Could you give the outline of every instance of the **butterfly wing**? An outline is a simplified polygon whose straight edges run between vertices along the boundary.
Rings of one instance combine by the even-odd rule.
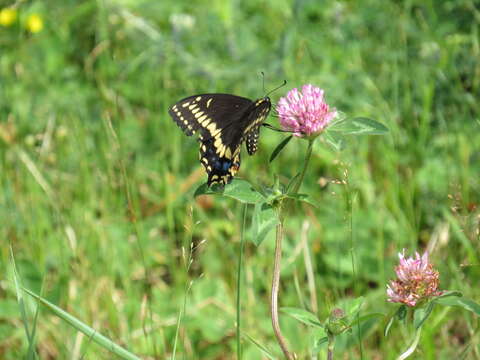
[[[200,142],[200,160],[208,173],[208,186],[217,183],[224,185],[232,180],[240,166],[240,147],[245,138],[250,139],[247,143],[247,149],[250,155],[256,151],[258,136],[258,129],[270,110],[270,102],[268,98],[258,100],[254,102],[246,98],[227,94],[202,94],[185,98],[170,108],[169,113],[182,130],[189,136],[198,133]]]
[[[202,130],[201,135],[208,136],[207,129],[207,125],[214,122],[220,130],[233,120],[235,115],[239,115],[239,110],[244,109],[253,102],[249,99],[227,94],[200,94],[185,98],[173,105],[169,110],[169,114],[177,124],[184,132],[188,136],[195,134],[198,130]]]

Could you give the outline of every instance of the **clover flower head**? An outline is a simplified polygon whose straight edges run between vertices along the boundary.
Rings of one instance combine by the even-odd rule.
[[[432,264],[429,263],[428,252],[425,252],[421,257],[417,251],[415,258],[411,257],[405,258],[405,249],[403,252],[398,254],[399,258],[399,264],[395,269],[397,279],[391,281],[387,286],[388,301],[400,303],[413,307],[419,302],[432,297],[441,295],[443,293],[438,290],[439,280],[439,273],[434,269]]]
[[[283,130],[292,131],[297,137],[304,137],[315,136],[321,133],[326,127],[337,115],[336,109],[330,109],[329,105],[324,100],[324,91],[318,87],[309,84],[305,84],[302,88],[301,92],[296,88],[289,91],[285,97],[280,98],[276,110],[278,114],[281,126]]]

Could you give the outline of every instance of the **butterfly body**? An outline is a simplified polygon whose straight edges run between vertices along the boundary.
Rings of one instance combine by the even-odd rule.
[[[240,166],[240,151],[242,143],[246,142],[247,151],[251,156],[256,152],[257,148],[260,127],[270,112],[271,104],[269,97],[260,98],[254,101],[243,97],[227,94],[199,94],[182,99],[169,109],[169,114],[188,137],[197,133],[200,143],[200,161],[205,168],[208,175],[208,186],[215,184],[225,185],[230,182],[237,172]]]

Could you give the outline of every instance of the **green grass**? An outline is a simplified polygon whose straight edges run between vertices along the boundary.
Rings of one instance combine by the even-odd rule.
[[[396,307],[386,302],[385,288],[402,247],[409,253],[428,248],[440,274],[442,289],[459,290],[472,299],[479,301],[480,108],[480,6],[475,1],[271,1],[87,1],[19,1],[17,23],[0,29],[0,242],[0,359],[20,359],[30,349],[17,302],[9,251],[11,244],[22,284],[143,359],[170,358],[176,343],[175,359],[227,359],[235,357],[236,271],[244,208],[233,200],[216,197],[193,198],[193,191],[207,179],[198,161],[198,142],[184,136],[167,114],[168,106],[183,97],[201,92],[227,92],[254,98],[263,96],[261,71],[265,71],[266,89],[274,88],[286,78],[288,85],[272,95],[273,102],[292,88],[309,82],[325,89],[328,102],[349,116],[367,116],[388,125],[390,134],[382,137],[351,137],[341,153],[318,141],[302,189],[318,202],[318,208],[303,206],[287,217],[280,299],[280,306],[318,309],[318,317],[325,320],[333,306],[362,295],[367,300],[363,312],[393,312]],[[273,256],[274,233],[257,248],[249,240],[251,207],[248,211],[242,285],[242,331],[279,356],[270,323],[268,305]],[[479,319],[463,311],[438,307],[424,327],[415,359],[453,359],[464,351],[467,359],[480,359]],[[41,359],[112,358],[112,354],[42,307],[35,321],[36,301],[24,294],[25,307],[36,330],[36,353]],[[268,157],[284,135],[263,129],[257,156],[244,155],[239,177],[269,186],[275,173],[285,182],[298,171],[307,143],[293,140],[270,167]],[[386,339],[382,333],[387,321],[377,321],[364,331],[360,346],[357,336],[337,340],[338,358],[393,359],[406,348],[414,334],[396,324]],[[309,356],[311,330],[282,314],[281,328],[300,359]],[[311,224],[307,236],[315,282],[315,305],[307,283],[308,261],[300,245],[303,222]],[[45,28],[33,35],[23,28],[27,15],[36,12],[43,17]],[[243,338],[243,359],[262,359],[259,348]],[[188,249],[203,240],[187,272]],[[183,25],[173,14],[190,14],[194,23]],[[335,184],[336,180],[346,180],[348,186]]]

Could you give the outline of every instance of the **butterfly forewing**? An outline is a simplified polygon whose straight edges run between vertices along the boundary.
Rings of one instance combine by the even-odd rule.
[[[228,94],[200,94],[183,99],[170,108],[169,113],[182,130],[189,136],[198,133],[200,143],[200,160],[208,173],[208,186],[217,183],[224,185],[232,180],[240,166],[240,148],[243,141],[247,139],[247,151],[251,155],[256,151],[260,126],[270,111],[270,101],[267,97],[254,102],[246,98]]]
[[[224,119],[232,116],[232,111],[235,112],[250,105],[252,101],[246,98],[225,94],[201,94],[188,97],[181,100],[169,109],[169,113],[180,128],[189,136],[193,135],[198,129],[207,129],[207,125],[213,121],[218,125]]]

